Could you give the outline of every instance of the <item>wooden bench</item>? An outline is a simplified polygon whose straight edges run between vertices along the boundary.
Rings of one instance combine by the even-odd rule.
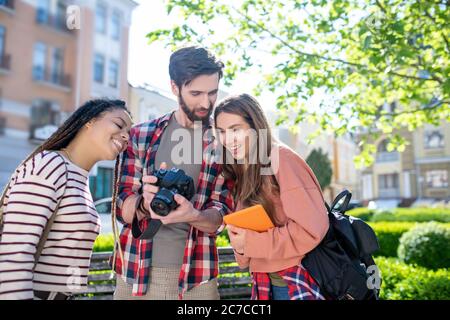
[[[221,299],[250,299],[251,291],[251,279],[248,270],[242,270],[238,267],[234,257],[233,251],[231,247],[219,247],[219,275],[218,279],[219,287],[219,292]],[[112,271],[108,262],[112,254],[111,252],[105,252],[103,253],[93,253],[88,279],[88,287],[87,291],[76,295],[74,299],[81,300],[112,300],[115,287],[115,275]]]

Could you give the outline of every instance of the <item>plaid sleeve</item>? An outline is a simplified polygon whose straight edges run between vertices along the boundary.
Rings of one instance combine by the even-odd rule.
[[[143,172],[142,169],[142,162],[139,153],[138,145],[139,131],[138,127],[131,128],[130,137],[127,149],[122,155],[121,176],[118,192],[117,203],[117,218],[122,224],[126,224],[122,216],[122,206],[124,202],[130,195],[139,194],[141,187],[141,180]]]
[[[210,197],[204,206],[204,210],[213,208],[218,210],[221,215],[223,216],[231,212],[234,208],[234,203],[232,193],[233,183],[234,182],[230,180],[226,180],[220,170],[216,178],[213,186],[213,190]],[[215,234],[218,234],[223,231],[225,226],[223,222]]]

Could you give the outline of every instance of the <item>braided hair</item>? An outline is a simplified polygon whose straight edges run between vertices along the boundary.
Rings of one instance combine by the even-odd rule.
[[[46,141],[35,149],[19,166],[20,167],[37,154],[46,150],[49,151],[58,151],[68,146],[83,127],[90,121],[101,116],[106,112],[112,111],[116,109],[122,109],[131,117],[130,113],[126,107],[126,103],[121,100],[99,99],[94,99],[86,102],[79,108],[59,127],[57,131],[50,136]],[[116,201],[120,176],[119,170],[120,166],[120,154],[116,160],[114,172],[114,180],[112,200],[112,222],[115,246],[114,251],[114,256],[116,251],[116,247],[118,243],[118,233],[116,221]],[[3,206],[5,197],[10,184],[8,184],[4,190],[0,199],[0,208]],[[119,244],[119,250],[123,262],[123,254]],[[0,216],[0,225],[2,220]]]

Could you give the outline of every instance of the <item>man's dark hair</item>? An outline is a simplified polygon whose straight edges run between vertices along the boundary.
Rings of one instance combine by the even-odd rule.
[[[170,77],[180,89],[184,85],[188,85],[192,80],[201,75],[210,75],[218,73],[219,77],[219,81],[223,76],[223,72],[224,64],[215,57],[214,55],[204,48],[195,46],[188,47],[182,48],[173,53],[170,58],[169,71]]]

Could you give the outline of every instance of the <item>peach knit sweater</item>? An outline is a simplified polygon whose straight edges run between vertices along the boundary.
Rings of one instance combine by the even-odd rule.
[[[320,186],[312,170],[300,156],[286,146],[279,146],[272,151],[278,153],[278,157],[271,156],[273,164],[278,161],[278,169],[275,173],[280,189],[280,196],[274,196],[275,212],[277,221],[281,222],[279,226],[262,233],[246,230],[244,251],[243,255],[235,254],[237,262],[241,268],[249,267],[250,272],[276,272],[299,264],[306,253],[315,248],[325,236],[329,226],[329,221]],[[238,202],[237,211],[243,206]]]

